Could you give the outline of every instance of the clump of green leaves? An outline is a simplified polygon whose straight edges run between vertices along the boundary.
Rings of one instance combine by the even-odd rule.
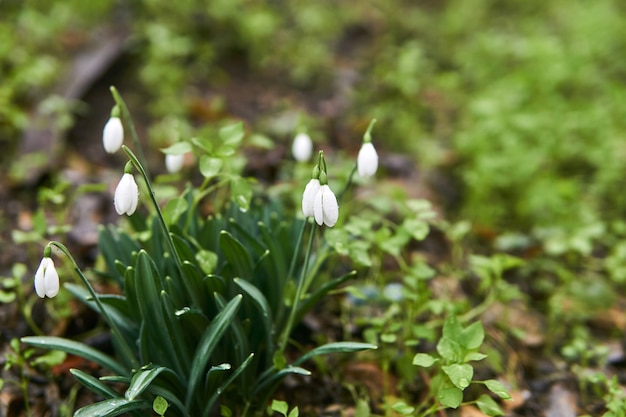
[[[70,371],[81,383],[105,399],[77,410],[76,416],[113,416],[138,410],[152,409],[168,416],[209,416],[218,405],[223,414],[245,415],[249,411],[262,410],[271,394],[286,375],[310,375],[303,366],[314,357],[341,352],[353,352],[377,348],[372,343],[334,342],[321,345],[290,361],[285,354],[293,328],[321,298],[355,275],[354,270],[334,279],[322,269],[333,253],[324,245],[322,229],[313,221],[285,211],[280,202],[259,193],[254,196],[251,182],[239,175],[241,168],[236,152],[244,136],[242,122],[219,128],[216,138],[194,138],[166,149],[166,153],[194,152],[205,180],[199,187],[188,186],[180,196],[172,198],[162,209],[156,198],[151,179],[139,157],[126,146],[121,147],[130,159],[124,175],[131,175],[133,166],[141,175],[150,198],[150,210],[147,216],[131,213],[133,230],[111,227],[101,228],[99,244],[107,271],[99,271],[119,286],[120,294],[98,294],[64,245],[58,242],[51,242],[44,253],[48,258],[54,246],[68,257],[85,286],[65,284],[69,291],[100,314],[110,327],[116,357],[112,357],[79,342],[55,337],[28,337],[21,339],[29,344],[79,355],[100,365],[112,374],[98,379],[79,370]],[[111,89],[136,145],[138,141],[128,109],[116,90]],[[209,215],[203,213],[199,203],[215,195],[214,208]],[[112,388],[111,383],[125,384],[126,388],[122,395]],[[326,175],[326,164],[321,152],[318,165]]]
[[[419,408],[429,407],[418,415],[428,415],[440,408],[458,408],[464,401],[464,391],[472,384],[482,384],[493,393],[503,399],[509,399],[510,396],[503,384],[497,380],[493,379],[482,381],[474,380],[474,367],[471,362],[483,360],[487,356],[479,352],[485,336],[482,324],[478,322],[473,323],[466,327],[462,326],[455,316],[451,316],[446,321],[443,327],[442,335],[436,346],[437,356],[426,353],[417,353],[413,359],[413,365],[434,370],[434,374],[430,382],[430,392],[433,403]],[[468,402],[476,404],[483,413],[492,416],[503,415],[502,411],[495,401],[488,394],[483,394],[476,399]],[[399,413],[413,415],[417,410],[412,407],[408,407],[404,402],[393,406]]]

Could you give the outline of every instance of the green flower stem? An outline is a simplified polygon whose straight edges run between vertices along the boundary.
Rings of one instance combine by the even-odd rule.
[[[354,175],[356,173],[357,169],[357,163],[355,162],[352,169],[350,173],[347,181],[343,189],[339,194],[337,198],[339,206],[340,204],[341,206],[341,202],[344,195],[352,184]]]
[[[293,303],[290,312],[287,323],[284,329],[279,347],[284,351],[297,313],[298,304],[302,295],[302,293],[306,291],[305,287],[306,275],[310,256],[312,249],[315,233],[317,226],[313,220],[311,223],[311,230],[303,267],[301,273]]]
[[[115,87],[111,85],[110,90],[117,105],[121,110],[121,114],[123,119],[126,123],[130,131],[131,138],[139,160],[144,167],[147,167],[147,160],[143,154],[142,150],[136,130],[129,110],[125,102]]]
[[[139,369],[140,365],[135,356],[134,352],[126,342],[121,332],[115,323],[110,317],[100,300],[96,292],[79,267],[67,247],[59,242],[52,241],[47,245],[53,245],[63,252],[70,261],[74,269],[79,276],[86,287],[101,313],[109,325],[114,337],[119,343],[123,355],[131,364],[134,368]]]

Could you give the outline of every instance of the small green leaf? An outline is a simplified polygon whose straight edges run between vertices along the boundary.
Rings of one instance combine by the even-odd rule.
[[[414,239],[420,241],[425,239],[428,234],[430,230],[428,223],[418,219],[413,219],[407,218],[403,223],[402,227],[409,232]]]
[[[296,406],[289,412],[288,417],[299,417],[299,410],[297,406]]]
[[[200,171],[202,175],[206,178],[211,178],[215,176],[219,173],[222,168],[223,164],[223,160],[219,158],[214,158],[207,155],[203,155],[200,159],[199,164]]]
[[[288,404],[284,401],[277,400],[273,400],[271,406],[271,410],[278,413],[284,415],[282,416],[287,416],[288,410]]]
[[[462,361],[464,354],[462,347],[455,341],[446,337],[442,337],[437,344],[436,349],[440,356],[445,360],[449,362],[458,362]]]
[[[397,335],[396,335],[392,333],[385,333],[380,336],[382,342],[385,343],[395,343],[397,339]]]
[[[191,144],[187,142],[178,142],[166,148],[162,148],[161,151],[166,154],[171,155],[181,155],[188,152],[191,152],[193,148]]]
[[[476,401],[478,408],[484,413],[490,416],[499,416],[504,414],[498,405],[492,398],[485,394],[482,394]]]
[[[424,367],[429,367],[433,365],[437,360],[437,359],[432,356],[428,354],[422,353],[418,353],[414,356],[413,361],[413,365]]]
[[[157,396],[154,400],[152,405],[154,412],[158,414],[159,416],[163,416],[169,406],[169,405],[166,399],[160,396]]]
[[[31,363],[32,366],[43,365],[50,367],[63,363],[66,357],[66,353],[62,351],[57,350],[53,350],[45,354],[34,359]]]
[[[437,397],[439,401],[443,406],[456,409],[462,403],[463,397],[463,392],[459,389],[455,387],[447,387],[449,388],[444,388],[439,391]]]
[[[168,201],[163,211],[163,214],[165,221],[168,225],[172,225],[176,223],[182,214],[184,214],[188,208],[188,204],[187,199],[183,196],[175,198]]]
[[[484,338],[484,330],[481,322],[475,322],[466,328],[462,330],[459,341],[459,343],[467,349],[470,350],[479,348],[483,342]]]
[[[233,124],[222,127],[219,131],[219,135],[222,140],[222,144],[230,147],[236,146],[240,143],[243,138],[245,133],[244,128],[243,122],[238,122]]]
[[[242,178],[236,178],[231,183],[231,192],[232,194],[231,199],[239,206],[241,210],[246,211],[249,209],[250,204],[252,196],[252,188],[250,184],[246,179]]]
[[[451,382],[458,388],[463,390],[470,385],[473,375],[473,367],[468,364],[453,364],[448,366],[442,366],[442,369],[450,379]]]
[[[485,383],[485,384],[488,389],[503,399],[510,399],[511,397],[506,388],[500,381],[492,379],[483,382]]]
[[[208,250],[202,249],[195,253],[195,258],[200,268],[205,274],[209,274],[215,271],[218,263],[218,257],[216,253]]]
[[[402,401],[400,401],[392,405],[392,409],[398,413],[402,415],[408,415],[412,414],[415,410],[415,408],[409,405]]]
[[[461,343],[460,337],[463,330],[456,317],[457,316],[450,316],[444,324],[443,329],[443,337],[454,341],[458,343]]]
[[[479,361],[487,357],[487,355],[477,352],[470,352],[465,355],[463,362],[478,361]]]

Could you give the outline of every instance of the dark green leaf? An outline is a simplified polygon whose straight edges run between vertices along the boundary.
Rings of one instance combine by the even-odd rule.
[[[76,377],[79,382],[90,390],[94,393],[101,396],[105,398],[114,398],[120,396],[117,392],[107,385],[98,379],[84,372],[77,369],[70,369],[70,373]]]
[[[310,351],[296,360],[292,365],[296,366],[303,363],[312,357],[337,353],[348,353],[366,350],[377,349],[377,346],[369,343],[349,342],[336,342],[332,343],[329,343],[318,347]]]
[[[30,337],[24,337],[20,339],[23,343],[47,349],[57,349],[83,358],[92,361],[117,374],[125,375],[128,372],[125,368],[113,359],[97,350],[82,343],[57,337],[43,336],[32,336]]]
[[[254,267],[254,263],[248,250],[243,246],[241,242],[236,239],[227,231],[221,231],[219,240],[220,246],[228,262],[231,266],[235,275],[241,278],[246,279],[250,278]]]
[[[236,295],[225,307],[211,322],[198,345],[192,363],[191,371],[185,404],[189,406],[193,397],[196,395],[195,390],[201,375],[203,375],[213,350],[234,318],[242,299],[242,295]]]
[[[78,410],[74,415],[74,417],[92,417],[96,416],[101,417],[111,417],[137,410],[144,409],[151,409],[151,404],[144,400],[129,400],[125,398],[115,398],[89,405]]]
[[[125,393],[125,397],[129,400],[133,400],[143,392],[152,382],[158,375],[166,369],[165,367],[154,367],[146,370],[142,369],[136,372],[133,376],[129,387]]]

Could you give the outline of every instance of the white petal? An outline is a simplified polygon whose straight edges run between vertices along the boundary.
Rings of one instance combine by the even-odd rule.
[[[358,154],[357,161],[357,166],[359,175],[364,178],[373,176],[376,173],[378,165],[378,156],[376,151],[372,143],[368,142],[363,144]]]
[[[184,154],[178,155],[173,155],[167,154],[165,157],[165,164],[166,168],[169,173],[176,173],[180,171],[183,166],[184,162]]]
[[[46,267],[51,259],[44,257],[41,261],[39,266],[37,270],[36,269],[34,284],[37,295],[41,298],[45,298],[45,291],[44,274]]]
[[[320,183],[318,179],[311,179],[307,184],[304,191],[302,201],[302,210],[305,217],[310,217],[314,216],[314,199],[316,195],[320,188]]]
[[[54,266],[53,260],[49,258],[49,263],[44,273],[44,279],[45,295],[52,298],[58,294],[60,285],[59,282],[59,277],[57,272]]]
[[[114,199],[114,203],[116,211],[119,215],[125,214],[132,215],[136,209],[138,204],[138,188],[136,183],[132,174],[128,173],[125,173],[119,183],[115,191]]]
[[[292,147],[292,152],[294,157],[297,161],[304,162],[309,160],[311,156],[313,148],[312,142],[308,134],[304,133],[298,133],[295,138]]]
[[[325,224],[329,227],[333,227],[336,223],[338,219],[338,203],[335,195],[332,191],[328,185],[326,185],[323,191],[322,198],[323,220]]]
[[[316,194],[314,198],[313,207],[315,221],[321,226],[323,223],[323,195],[325,187],[329,187],[326,185],[320,187]]]
[[[111,117],[107,122],[104,127],[103,132],[103,145],[107,153],[114,153],[120,149],[122,145],[124,136],[123,127],[121,120],[117,117]]]

